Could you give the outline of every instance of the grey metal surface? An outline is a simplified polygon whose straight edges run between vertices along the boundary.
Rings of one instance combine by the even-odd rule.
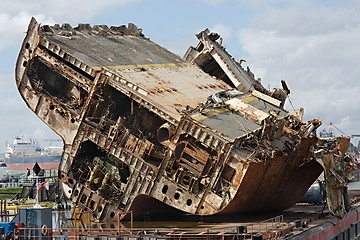
[[[96,27],[85,30],[79,30],[76,28],[67,29],[63,28],[48,27],[53,31],[49,31],[46,35],[46,38],[59,46],[68,53],[92,67],[127,65],[160,64],[169,64],[167,63],[179,64],[184,62],[181,58],[162,47],[150,41],[139,34],[137,35],[129,35],[129,34],[103,27],[102,29]]]
[[[215,93],[229,88],[229,86],[223,83],[223,82],[211,77],[196,67],[191,65],[185,65],[187,66],[149,67],[142,71],[136,69],[120,70],[116,70],[115,73],[121,76],[128,81],[138,86],[147,92],[146,98],[151,102],[158,104],[167,109],[169,114],[178,119],[180,118],[180,112],[188,106],[194,108],[200,104],[205,102],[208,97]]]
[[[253,100],[248,102],[248,104],[266,113],[268,113],[271,111],[278,113],[278,118],[282,118],[289,114],[288,113],[288,112],[282,108],[277,107],[261,99],[257,98],[254,97]]]
[[[237,138],[252,132],[261,128],[261,126],[254,122],[236,113],[229,110],[225,110],[218,113],[208,117],[204,117],[200,122],[207,125],[209,127],[214,129],[219,132],[224,134],[233,139]]]

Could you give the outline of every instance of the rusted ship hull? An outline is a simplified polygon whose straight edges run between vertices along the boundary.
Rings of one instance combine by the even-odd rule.
[[[315,120],[303,123],[300,115],[291,115],[282,107],[289,91],[286,85],[272,92],[265,90],[249,70],[245,70],[216,42],[217,36],[205,31],[198,35],[200,42],[197,48],[190,48],[184,60],[144,37],[140,29],[133,25],[116,27],[80,25],[75,28],[68,25],[41,26],[32,18],[16,64],[16,80],[18,89],[30,109],[64,140],[64,151],[60,166],[60,178],[64,192],[82,212],[91,212],[93,217],[103,220],[123,218],[129,211],[143,211],[150,212],[156,209],[143,206],[132,208],[135,199],[153,199],[158,202],[157,206],[168,206],[190,214],[203,215],[279,211],[290,207],[303,197],[309,187],[324,170],[313,156],[318,139],[315,130],[322,122]]]
[[[303,146],[288,159],[285,157],[280,157],[268,162],[254,164],[250,164],[233,200],[220,212],[230,214],[236,212],[274,212],[283,210],[291,207],[304,196],[308,188],[317,178],[323,170],[320,164],[310,161],[304,164],[302,153],[305,152],[311,141],[307,141]]]

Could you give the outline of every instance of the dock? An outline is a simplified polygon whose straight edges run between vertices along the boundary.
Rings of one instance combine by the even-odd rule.
[[[73,214],[68,211],[58,211],[54,203],[41,202],[42,208],[52,208],[52,226],[46,229],[46,234],[42,233],[42,226],[22,226],[21,231],[17,232],[19,239],[29,239],[25,236],[44,239],[255,239],[338,239],[357,239],[360,235],[359,215],[360,209],[360,191],[355,183],[348,191],[351,204],[351,208],[345,217],[341,219],[332,215],[325,203],[318,204],[298,203],[291,208],[278,213],[251,215],[243,214],[211,217],[184,215],[176,217],[169,214],[168,216],[144,215],[135,219],[130,211],[128,219],[124,220],[116,219],[111,222],[103,222],[95,220],[91,217],[91,211],[78,213],[84,216]],[[2,200],[0,205],[1,217],[1,222],[7,223],[24,208],[30,208],[34,205],[34,201],[21,204],[21,202],[9,202]],[[15,228],[10,234],[15,235]]]
[[[175,221],[169,216],[169,221],[154,220],[149,217],[139,220],[133,221],[132,218],[126,221],[98,222],[89,219],[87,221],[69,217],[70,215],[60,211],[53,214],[53,227],[45,230],[43,226],[37,227],[21,227],[17,234],[18,239],[28,239],[27,236],[31,236],[37,239],[147,239],[246,239],[258,240],[263,239],[305,239],[309,240],[322,239],[357,239],[360,235],[360,191],[358,190],[349,191],[352,203],[351,209],[345,217],[340,219],[330,214],[327,208],[324,204],[317,205],[300,203],[293,207],[278,214],[267,214],[243,216],[229,216],[221,218],[203,218],[195,219],[190,216],[185,216],[179,221]],[[180,221],[185,219],[190,218],[190,221]]]

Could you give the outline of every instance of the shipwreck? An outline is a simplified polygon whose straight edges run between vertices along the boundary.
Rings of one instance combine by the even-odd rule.
[[[224,214],[281,211],[292,206],[303,197],[309,187],[325,169],[335,184],[332,208],[335,215],[343,216],[346,212],[346,177],[335,168],[344,161],[348,139],[319,139],[315,131],[322,123],[317,118],[303,123],[302,110],[293,115],[284,109],[284,104],[290,91],[285,81],[281,81],[281,88],[267,90],[249,69],[242,67],[243,62],[235,60],[219,42],[219,35],[207,29],[197,34],[199,45],[189,48],[183,59],[145,37],[141,30],[134,24],[115,26],[80,24],[74,28],[68,24],[41,25],[33,18],[30,23],[17,60],[16,69],[16,83],[21,96],[32,111],[64,140],[64,149],[59,169],[59,177],[64,194],[76,205],[79,212],[91,212],[92,216],[100,220],[115,220],[124,218],[129,212],[139,215],[145,212],[158,212],[176,209],[190,214],[206,216]]]

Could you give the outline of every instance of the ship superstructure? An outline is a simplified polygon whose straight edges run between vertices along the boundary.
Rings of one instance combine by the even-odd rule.
[[[57,146],[48,146],[43,149],[40,147],[38,141],[34,139],[25,140],[23,134],[14,138],[13,143],[7,144],[5,151],[4,165],[10,169],[32,169],[35,163],[39,163],[42,168],[51,169],[57,169],[62,155],[63,147]]]
[[[34,139],[24,140],[23,134],[19,136],[14,138],[13,143],[7,144],[5,151],[5,158],[8,158],[16,156],[25,155],[32,156],[30,155],[35,155],[41,152],[41,148],[39,146],[38,142]]]

